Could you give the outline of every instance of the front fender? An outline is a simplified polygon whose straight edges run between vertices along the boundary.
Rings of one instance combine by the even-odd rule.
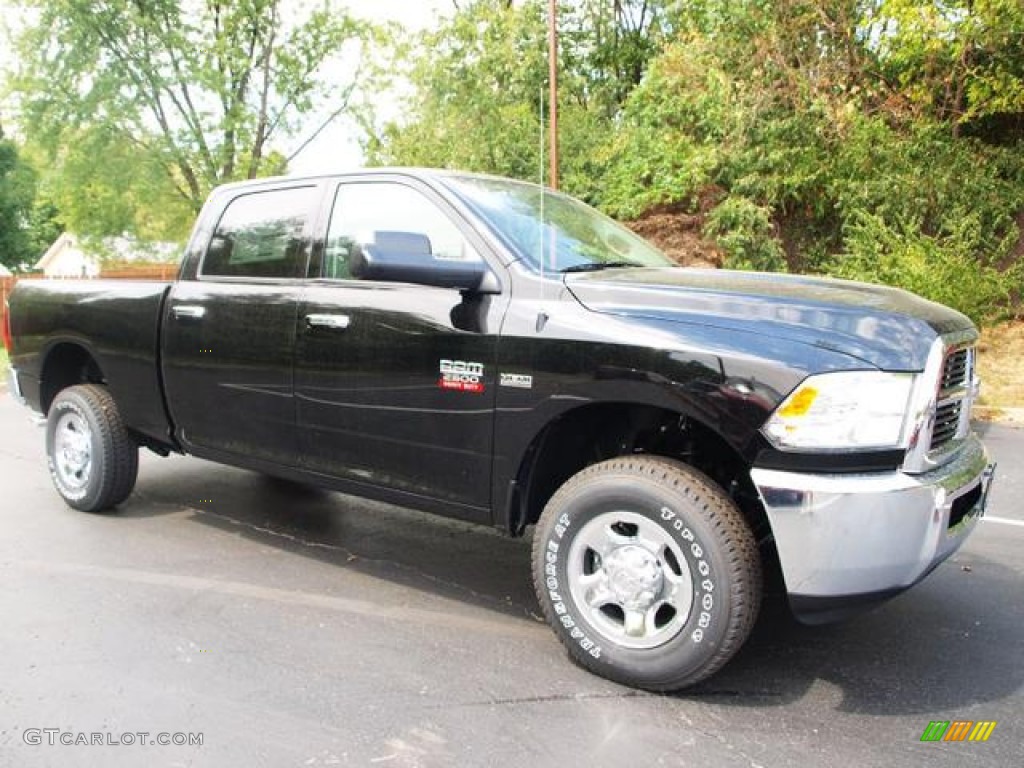
[[[523,464],[528,461],[546,427],[576,409],[599,404],[646,405],[697,421],[716,434],[749,464],[762,445],[757,433],[770,413],[810,372],[855,367],[857,362],[839,353],[750,333],[725,332],[716,328],[593,313],[572,300],[553,302],[514,301],[499,342],[492,497],[496,526],[508,525],[510,499]]]

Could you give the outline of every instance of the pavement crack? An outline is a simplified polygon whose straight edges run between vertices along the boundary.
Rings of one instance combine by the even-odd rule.
[[[597,700],[635,699],[641,698],[645,699],[662,698],[659,694],[636,690],[626,690],[618,692],[570,693],[516,697],[494,698],[477,701],[464,702],[458,705],[462,707],[501,706],[509,706],[522,704],[579,702]]]
[[[728,749],[735,752],[742,758],[748,762],[750,768],[764,768],[763,764],[759,762],[752,756],[745,751],[729,741],[725,736],[718,732],[705,729],[694,725],[691,720],[688,724],[693,731],[717,742]]]

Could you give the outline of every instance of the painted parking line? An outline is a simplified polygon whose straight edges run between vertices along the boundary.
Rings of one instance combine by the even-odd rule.
[[[984,521],[1019,527],[1024,527],[1024,521],[986,515],[986,516],[982,518]]]

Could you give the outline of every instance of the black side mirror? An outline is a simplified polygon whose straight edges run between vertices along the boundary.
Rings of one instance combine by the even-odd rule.
[[[433,254],[429,238],[419,233],[390,231],[373,233],[371,242],[359,243],[353,248],[350,267],[352,276],[358,279],[408,283],[456,289],[469,292],[498,292],[498,285],[494,276],[483,262],[475,261],[439,258]]]

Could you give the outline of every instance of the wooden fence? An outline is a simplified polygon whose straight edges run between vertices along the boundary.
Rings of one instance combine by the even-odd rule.
[[[178,264],[149,265],[140,267],[126,267],[103,269],[100,275],[100,279],[127,279],[168,281],[175,279],[178,271]]]
[[[103,269],[99,277],[105,279],[124,279],[169,281],[174,279],[178,270],[178,264],[168,264],[164,265],[149,265],[136,267],[126,266],[121,266],[117,268]],[[0,328],[6,320],[5,316],[7,299],[17,280],[30,279],[47,279],[41,275],[22,275],[15,277],[0,277]]]

